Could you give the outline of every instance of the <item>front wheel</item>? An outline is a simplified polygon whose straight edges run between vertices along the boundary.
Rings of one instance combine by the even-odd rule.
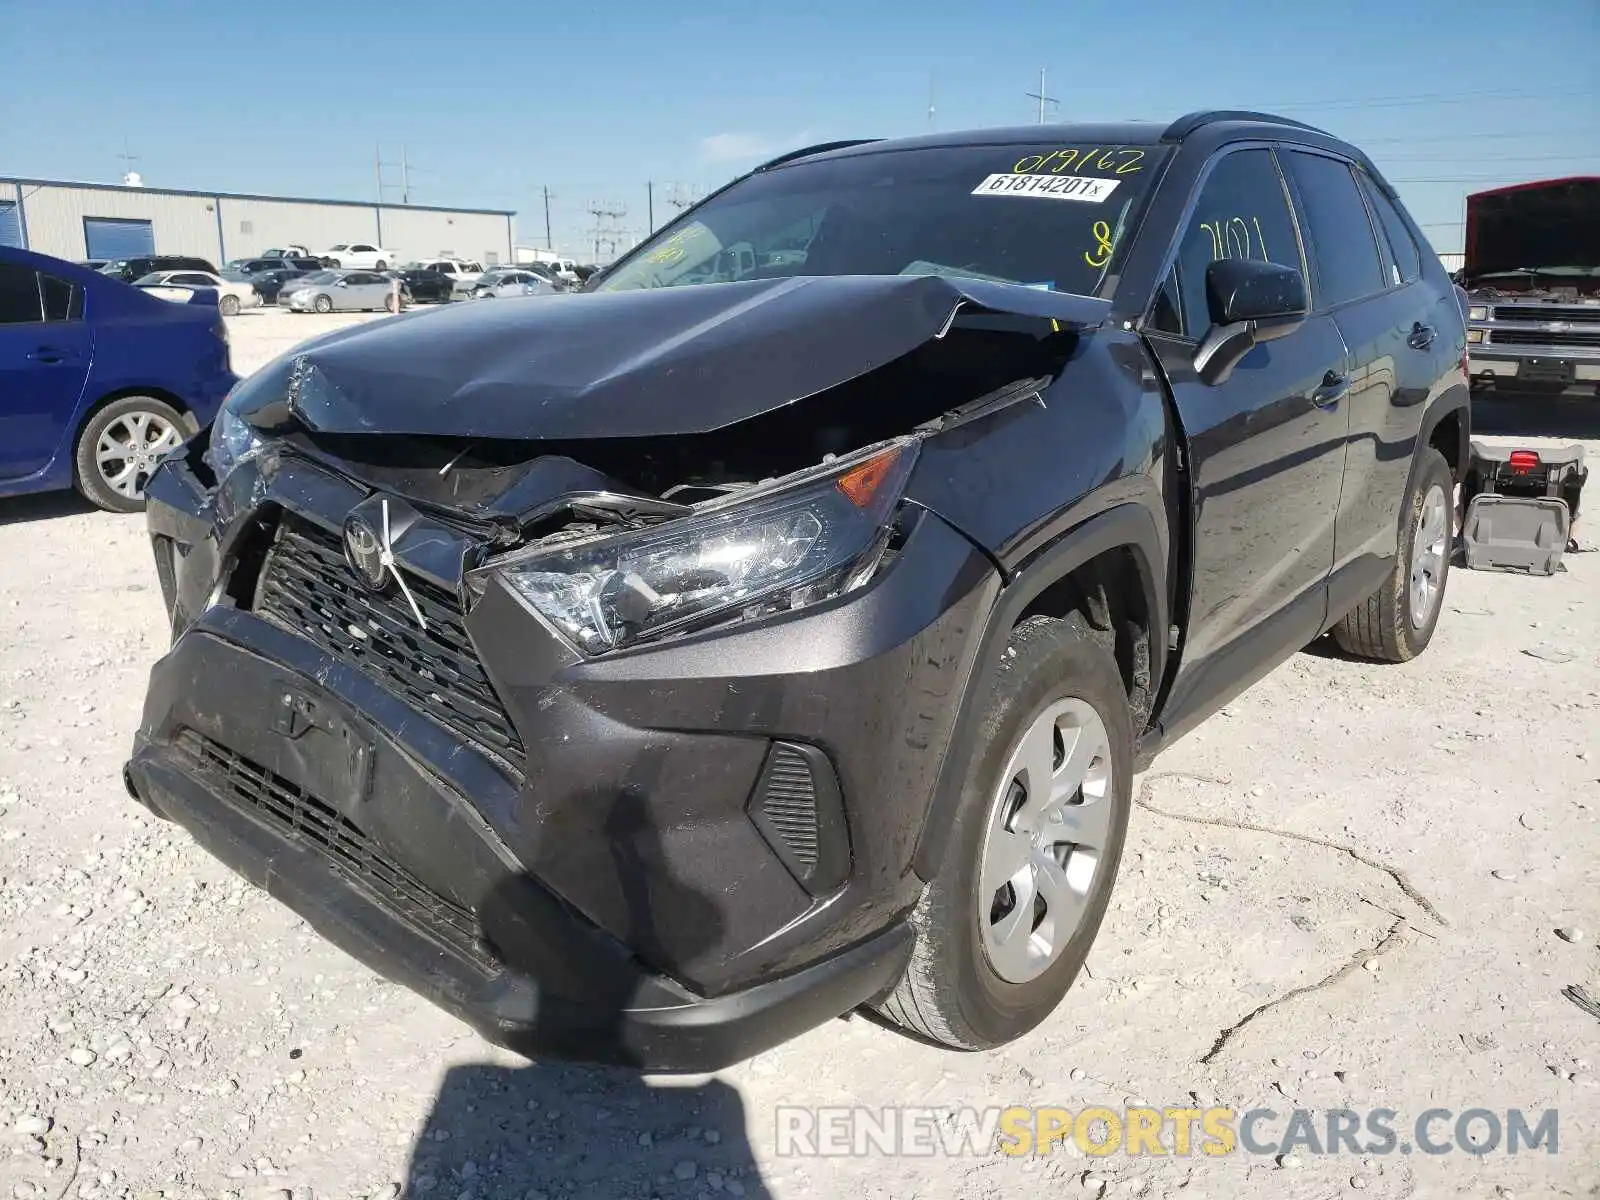
[[[241,302],[238,296],[231,295],[224,295],[219,302],[219,310],[223,316],[237,316],[241,308]]]
[[[379,259],[376,263],[374,269],[378,271],[383,271],[387,269],[387,264],[385,260]]]
[[[1441,611],[1452,549],[1454,480],[1444,457],[1435,449],[1425,446],[1419,451],[1402,513],[1402,529],[1395,563],[1384,583],[1333,627],[1334,640],[1346,653],[1378,661],[1407,662],[1423,652],[1431,640]]]
[[[1124,842],[1131,805],[1133,729],[1127,697],[1115,658],[1079,617],[1030,619],[1013,630],[977,724],[978,747],[964,788],[943,866],[910,917],[917,941],[905,974],[877,1011],[916,1034],[962,1050],[987,1049],[1012,1041],[1038,1025],[1059,1004],[1083,965],[1106,911]]]
[[[111,512],[128,513],[142,510],[145,484],[161,457],[185,441],[185,428],[181,415],[172,406],[150,396],[125,396],[105,406],[92,416],[79,438],[75,453],[75,479],[78,490],[97,507]]]
[[[326,295],[318,295],[313,302],[313,307],[316,312],[320,314],[327,314],[332,312],[333,308],[333,304],[331,298]]]

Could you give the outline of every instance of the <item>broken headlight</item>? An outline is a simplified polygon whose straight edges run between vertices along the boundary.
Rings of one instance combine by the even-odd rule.
[[[889,539],[891,518],[915,459],[917,440],[909,438],[878,445],[821,466],[699,506],[692,515],[642,529],[514,553],[488,566],[581,651],[592,655],[716,620],[759,617],[832,599],[867,583],[880,561]]]
[[[263,436],[234,412],[226,401],[216,416],[211,429],[208,459],[219,485],[225,480],[235,467],[258,454],[265,444]]]

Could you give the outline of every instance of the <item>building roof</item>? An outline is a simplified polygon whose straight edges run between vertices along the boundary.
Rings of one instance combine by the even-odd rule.
[[[308,204],[343,207],[402,209],[460,214],[510,217],[516,215],[515,210],[500,210],[433,205],[403,204],[372,200],[360,201],[205,190],[164,188],[152,186],[42,179],[14,176],[0,176],[0,182],[29,186],[39,186],[202,198]]]

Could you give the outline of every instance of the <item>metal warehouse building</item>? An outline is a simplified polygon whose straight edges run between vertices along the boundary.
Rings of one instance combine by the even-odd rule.
[[[122,258],[151,253],[195,255],[216,263],[255,255],[269,247],[300,244],[314,252],[338,244],[368,243],[393,251],[398,262],[428,257],[454,257],[494,264],[512,261],[514,212],[280,197],[0,177],[0,245],[16,246],[70,260]]]

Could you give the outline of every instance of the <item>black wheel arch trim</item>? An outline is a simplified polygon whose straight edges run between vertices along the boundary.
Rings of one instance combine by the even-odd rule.
[[[1460,414],[1457,452],[1449,464],[1458,483],[1464,475],[1470,458],[1471,422],[1470,392],[1466,383],[1460,382],[1452,385],[1430,403],[1420,423],[1417,449],[1430,445],[1433,433],[1442,421],[1454,412]],[[1414,451],[1413,464],[1420,455]]]
[[[1053,584],[1106,551],[1131,549],[1142,582],[1150,623],[1151,690],[1157,693],[1166,663],[1168,610],[1164,581],[1166,556],[1157,518],[1144,503],[1120,503],[1076,525],[1033,554],[1013,572],[989,614],[974,664],[963,689],[953,734],[913,852],[912,868],[923,881],[933,880],[942,865],[955,812],[977,746],[974,732],[975,714],[1013,628],[1029,604]]]

